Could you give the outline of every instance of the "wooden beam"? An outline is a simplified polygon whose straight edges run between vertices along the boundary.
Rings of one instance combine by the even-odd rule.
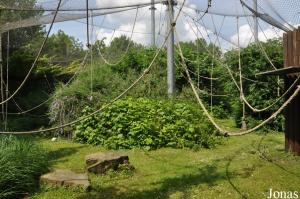
[[[289,66],[291,67],[282,68],[270,71],[263,72],[255,74],[255,76],[259,76],[274,75],[278,76],[279,75],[286,75],[291,74],[300,73],[300,66]]]

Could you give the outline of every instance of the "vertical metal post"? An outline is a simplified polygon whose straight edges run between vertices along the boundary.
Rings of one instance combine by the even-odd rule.
[[[258,19],[256,15],[255,15],[253,19],[254,19],[254,25],[253,30],[254,34],[255,42],[258,42]],[[257,0],[253,0],[254,4],[254,9],[257,14],[258,7]]]
[[[156,41],[155,36],[156,32],[155,27],[155,12],[156,8],[155,7],[154,0],[151,0],[151,9],[150,7],[151,13],[151,36],[152,34],[151,39],[151,45],[154,46],[156,45]]]
[[[1,87],[0,85],[1,91],[1,101],[4,101],[4,95],[3,80],[4,82],[3,77],[3,64],[2,49],[2,33],[0,29],[0,83]],[[5,111],[4,107],[4,104],[2,104],[1,106],[2,118],[3,122],[5,118],[4,109]]]
[[[174,30],[175,26],[174,21],[174,0],[168,0],[167,3],[167,16],[168,14],[167,21],[167,30],[170,31],[171,31],[168,38],[167,45],[167,87],[168,85],[167,93],[169,97],[173,97],[175,89],[175,78],[174,59]]]
[[[87,22],[86,20],[87,24],[86,30],[87,32],[87,46],[89,49],[90,45],[90,40],[89,36],[90,38],[89,31],[89,0],[86,0],[86,18]]]
[[[8,99],[9,95],[9,74],[8,76],[9,70],[9,65],[10,49],[10,31],[8,31],[7,34],[7,46],[6,63],[6,90],[5,99]],[[6,127],[3,129],[7,130],[8,114],[8,103],[10,102],[6,102],[5,105],[5,123],[4,127]]]
[[[210,81],[210,110],[212,114],[213,112],[213,75],[214,65],[215,51],[215,47],[213,42],[213,48],[212,59],[211,66]]]

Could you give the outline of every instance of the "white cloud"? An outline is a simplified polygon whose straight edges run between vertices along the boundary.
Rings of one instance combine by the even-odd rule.
[[[132,26],[134,25],[130,24],[123,24],[118,27],[115,32],[111,30],[110,31],[103,29],[99,29],[95,32],[97,32],[97,39],[100,40],[104,38],[106,38],[105,40],[105,44],[108,45],[109,45],[111,40],[116,37],[120,37],[121,35],[125,35],[130,38],[131,36]],[[138,22],[137,22],[135,26],[134,32],[140,32],[138,33],[134,33],[132,36],[132,40],[137,43],[141,43],[146,45],[149,44],[150,40],[150,35],[144,34],[138,34],[141,33],[147,33],[147,28],[146,24]]]
[[[254,41],[253,32],[252,28],[247,24],[244,24],[246,25],[242,25],[239,29],[240,45],[242,47],[246,47],[249,43]],[[258,32],[258,37],[259,41],[263,41],[264,42],[268,40],[269,39],[278,38],[282,35],[283,31],[279,31],[277,32],[270,26],[268,26],[268,28],[262,31]],[[236,35],[231,36],[230,40],[234,43],[237,44],[238,44],[238,34],[234,34]]]
[[[104,28],[100,29],[99,27],[95,32],[97,33],[97,39],[107,38],[105,41],[106,45],[109,45],[112,37],[118,37],[122,35],[125,35],[130,38],[136,12],[136,10],[129,11],[107,15],[105,19],[104,27],[112,27],[117,31],[108,30]],[[137,20],[134,31],[133,38],[132,36],[133,41],[146,45],[149,45],[151,41],[151,35],[149,34],[151,30],[150,12],[149,7],[141,8],[138,11],[138,15]],[[160,32],[160,36],[156,35],[158,44],[162,43],[164,36],[166,32],[166,20],[165,16],[166,12],[166,6],[159,4],[155,5],[156,9],[156,33]],[[125,5],[143,3],[151,1],[139,0],[121,0],[117,1],[105,0],[98,0],[97,2],[99,7]],[[192,40],[196,39],[195,35],[189,27],[188,29],[188,24],[181,20],[177,22],[176,28],[178,32],[182,35],[184,41]],[[177,13],[178,9],[175,9],[176,14]],[[197,31],[196,27],[193,28]],[[183,16],[179,17],[182,18]]]

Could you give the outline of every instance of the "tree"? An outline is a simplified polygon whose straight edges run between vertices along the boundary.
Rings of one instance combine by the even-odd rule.
[[[284,91],[282,88],[282,81],[278,86],[277,77],[255,77],[255,74],[260,73],[258,72],[268,71],[273,69],[270,63],[262,53],[261,49],[257,47],[257,44],[252,44],[247,47],[241,50],[241,54],[242,72],[243,76],[247,78],[255,79],[255,82],[243,78],[243,88],[245,96],[252,106],[260,109],[268,106],[274,102],[278,97],[277,90],[280,86],[281,90],[280,96]],[[261,44],[274,64],[278,68],[283,68],[283,56],[282,39],[273,39]],[[232,98],[232,103],[235,107],[235,111],[234,115],[238,124],[240,123],[241,111],[241,103],[239,99],[239,93],[234,85],[231,80],[231,83],[227,83],[228,92],[235,94],[236,98]],[[248,126],[255,125],[251,120],[263,120],[270,116],[272,113],[278,109],[280,102],[275,106],[274,106],[268,110],[260,113],[254,113],[249,109],[246,111],[248,122],[253,123]],[[225,55],[225,61],[232,71],[238,72],[239,59],[237,50],[230,50]],[[282,116],[280,116],[275,123],[277,125],[273,126],[279,130],[283,130]],[[238,81],[239,75],[235,73],[236,80]]]
[[[30,27],[11,30],[10,33],[10,51],[11,53],[16,50],[17,50],[22,46],[23,46],[34,39],[40,38],[43,34],[42,30],[42,26],[33,26],[35,27]],[[4,10],[0,10],[0,26],[5,23],[12,22],[16,22],[27,18],[34,17],[41,15],[44,12],[40,11],[18,11]],[[21,7],[30,8],[35,8],[36,4],[36,0],[2,0],[0,4],[4,6],[5,7],[14,7],[23,8]],[[3,51],[4,52],[6,51],[7,43],[7,39],[4,37],[2,37]]]
[[[44,54],[54,58],[55,62],[61,62],[63,63],[71,61],[71,60],[80,58],[83,52],[83,47],[82,43],[77,40],[73,37],[66,34],[61,30],[58,31],[58,32],[50,37],[49,38],[45,47],[43,53]]]

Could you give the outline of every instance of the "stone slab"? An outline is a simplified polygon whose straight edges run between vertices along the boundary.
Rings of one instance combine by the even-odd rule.
[[[111,169],[113,170],[117,170],[120,164],[129,164],[129,158],[127,154],[118,152],[100,152],[98,153],[97,153],[86,156],[86,163],[88,172],[99,174],[102,174]]]
[[[81,189],[88,190],[90,187],[90,183],[88,175],[85,173],[76,173],[69,170],[54,170],[53,172],[43,175],[42,175],[40,179],[41,183],[50,184],[57,186],[76,187],[83,188]]]

